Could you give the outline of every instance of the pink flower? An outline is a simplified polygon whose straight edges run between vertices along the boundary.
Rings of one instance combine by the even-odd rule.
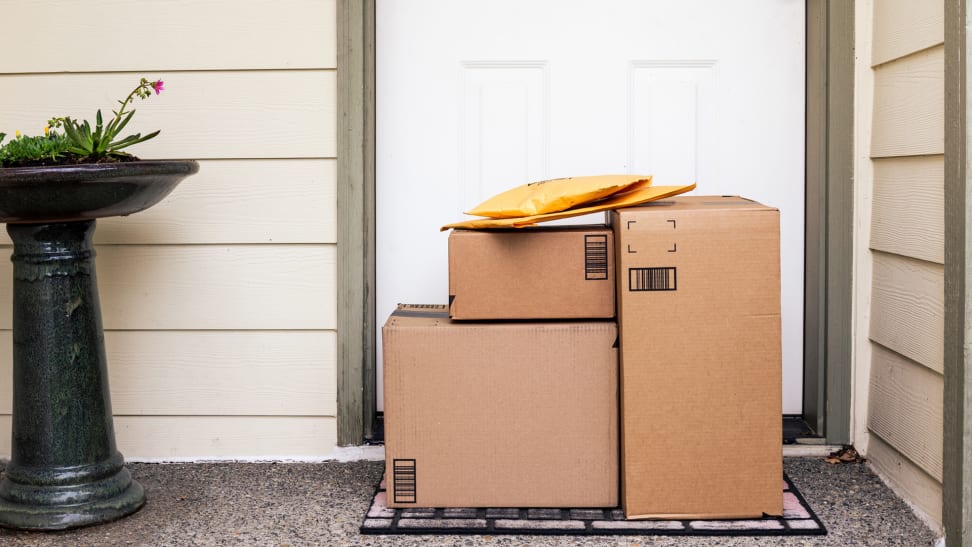
[[[158,80],[151,83],[152,88],[154,89],[157,95],[163,90],[164,90],[164,83],[162,80]]]

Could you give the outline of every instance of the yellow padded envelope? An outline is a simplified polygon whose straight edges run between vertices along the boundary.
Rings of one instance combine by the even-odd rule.
[[[553,179],[525,184],[493,196],[466,213],[471,215],[495,218],[516,218],[563,211],[575,206],[602,199],[615,194],[649,186],[652,178],[650,175],[610,175],[588,176]]]
[[[517,218],[499,218],[475,219],[449,224],[441,228],[442,231],[454,228],[470,229],[513,228],[525,227],[536,223],[549,221],[576,216],[612,209],[617,209],[666,198],[684,193],[695,189],[696,185],[693,183],[688,185],[676,186],[649,186],[618,194],[594,203],[563,211],[539,215],[525,216]]]

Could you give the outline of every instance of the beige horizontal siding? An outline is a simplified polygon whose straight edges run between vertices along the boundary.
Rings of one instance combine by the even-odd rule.
[[[127,460],[260,460],[319,459],[332,453],[336,443],[336,426],[334,417],[219,416],[115,416],[114,421],[118,447]],[[10,416],[0,416],[0,453],[10,454],[11,422]]]
[[[869,444],[868,459],[873,467],[892,487],[897,493],[915,507],[937,522],[941,523],[942,513],[942,483],[929,475],[884,440],[879,435],[872,435]]]
[[[336,183],[335,160],[209,160],[200,162],[200,172],[187,179],[159,204],[145,211],[126,217],[111,217],[97,220],[95,244],[225,244],[248,243],[336,243]],[[5,230],[0,230],[0,245],[11,243]],[[9,255],[9,250],[0,250],[0,254]]]
[[[18,55],[0,56],[0,132],[40,134],[47,119],[58,114],[91,119],[99,108],[107,115],[142,77],[165,80],[165,91],[133,106],[139,111],[128,128],[132,133],[163,130],[157,138],[129,149],[143,159],[187,158],[200,160],[200,170],[155,207],[131,217],[100,219],[96,230],[97,268],[119,446],[130,459],[230,459],[321,458],[336,445],[336,45],[336,0],[285,0],[281,2],[236,2],[216,0],[146,2],[41,0],[34,2],[0,1],[0,35]],[[0,414],[10,411],[11,263],[0,256]],[[9,455],[9,416],[0,416],[0,458]],[[10,255],[10,239],[0,234],[0,254]]]
[[[146,133],[159,129],[163,132],[154,139],[132,147],[130,152],[144,158],[234,159],[239,158],[334,158],[336,149],[335,121],[336,109],[335,70],[287,71],[283,70],[210,72],[41,74],[0,76],[0,131],[10,134],[15,130],[30,134],[40,134],[49,117],[66,115],[93,120],[97,108],[107,114],[136,84],[140,76],[165,79],[166,88],[161,94],[135,104],[137,113],[125,130]]]
[[[929,369],[879,345],[874,345],[872,357],[869,408],[869,429],[878,435],[939,482],[942,480],[943,428],[943,398],[944,380],[942,375]]]
[[[943,265],[878,252],[873,253],[873,281],[872,285],[870,339],[941,374],[943,370],[944,294],[944,270]]]
[[[309,245],[157,246],[105,246],[97,248],[97,272],[104,327],[109,330],[262,329],[336,329],[335,293],[336,289],[335,247]],[[11,329],[12,284],[6,281],[0,294],[0,329]],[[0,264],[0,280],[12,279],[12,264],[4,259]]]
[[[874,249],[943,264],[944,260],[944,157],[939,155],[913,157],[876,159],[873,164],[874,185],[873,190],[871,236],[870,247]]]
[[[938,46],[877,67],[874,71],[874,95],[873,128],[871,153],[872,157],[944,154],[944,46]]]
[[[858,28],[873,29],[873,34],[858,37],[858,51],[872,62],[873,73],[861,75],[863,97],[859,107],[872,108],[870,127],[860,126],[865,144],[869,138],[872,163],[859,169],[854,181],[870,210],[860,214],[868,218],[871,275],[854,283],[870,295],[870,310],[864,314],[871,342],[858,357],[861,366],[870,368],[867,386],[857,385],[854,392],[866,397],[867,431],[865,442],[868,459],[899,495],[934,520],[941,523],[942,503],[944,292],[944,11],[942,3],[905,0],[875,0],[860,11],[873,19],[860,22]],[[867,84],[873,76],[873,91]],[[872,166],[873,178],[867,177]]]
[[[146,331],[107,331],[105,337],[113,410],[118,415],[206,415],[333,416],[336,409],[334,382],[336,354],[336,336],[331,331],[260,331],[238,332],[216,331],[192,332]],[[11,413],[12,341],[10,331],[0,331],[0,414]]]
[[[920,0],[877,0],[874,2],[873,25],[872,64],[877,65],[944,43],[944,2]]]
[[[17,49],[18,55],[0,55],[0,73],[12,73],[170,70],[316,68],[332,68],[336,66],[335,0],[285,0],[280,2],[219,0],[165,1],[87,0],[81,2],[73,0],[0,0],[0,34],[7,45]]]

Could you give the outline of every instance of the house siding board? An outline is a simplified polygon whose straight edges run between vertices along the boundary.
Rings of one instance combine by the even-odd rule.
[[[942,483],[927,473],[878,435],[872,435],[868,455],[868,460],[871,466],[891,488],[911,505],[935,523],[941,523],[942,513]]]
[[[159,136],[132,149],[134,154],[147,158],[234,159],[247,158],[334,158],[336,153],[335,107],[335,70],[274,70],[246,71],[230,70],[209,72],[145,73],[145,77],[165,79],[166,87],[162,94],[135,103],[137,114],[126,128],[133,133],[162,129]],[[44,124],[53,115],[68,115],[92,119],[98,107],[107,112],[118,104],[114,102],[133,88],[142,73],[99,73],[12,75],[0,76],[0,118],[10,129],[32,134],[42,133]]]
[[[943,336],[944,328],[944,297],[943,282],[944,270],[942,265],[884,253],[873,253],[873,263],[870,338],[875,341],[939,373],[943,372],[944,350]]]
[[[336,429],[334,417],[254,416],[126,416],[115,414],[114,425],[118,448],[128,461],[182,461],[273,460],[277,461],[300,460],[320,460],[329,456],[336,445]],[[10,454],[11,418],[6,415],[0,417],[0,452]]]
[[[944,152],[944,47],[938,46],[928,50],[922,51],[880,66],[874,69],[874,109],[871,157],[883,157],[940,154]]]
[[[38,134],[52,114],[92,117],[96,108],[108,112],[140,77],[164,79],[166,91],[136,105],[138,112],[129,127],[134,133],[162,129],[160,136],[133,149],[142,158],[194,158],[202,168],[156,207],[130,217],[99,220],[95,237],[99,283],[119,447],[134,459],[275,459],[327,457],[336,445],[337,337],[336,302],[337,183],[336,164],[336,0],[313,0],[240,4],[222,0],[162,2],[95,0],[89,2],[0,0],[0,32],[7,41],[35,54],[0,58],[0,131]],[[11,263],[0,260],[0,429],[0,459],[9,453],[10,359]],[[127,24],[86,38],[86,49],[67,43],[76,28],[98,28],[107,13]],[[10,253],[10,239],[0,236],[0,253]],[[112,55],[91,56],[92,49],[113,51]]]
[[[870,388],[869,413],[869,429],[887,442],[938,481],[942,480],[943,418],[942,413],[944,380],[942,375],[907,359],[892,351],[877,345],[873,350]]]
[[[111,217],[98,220],[94,241],[96,245],[139,244],[166,245],[177,244],[336,243],[336,160],[316,159],[292,160],[201,160],[199,173],[187,179],[159,204],[145,211],[126,217]],[[0,246],[11,245],[10,237],[0,230]],[[1,251],[9,253],[9,247]]]
[[[870,245],[872,249],[937,263],[944,264],[944,155],[878,159],[873,161],[874,175],[872,218]]]
[[[335,43],[335,0],[287,0],[283,2],[247,2],[244,6],[234,0],[150,1],[87,0],[81,2],[70,0],[0,0],[0,33],[6,42],[31,55],[7,55],[0,57],[0,73],[110,72],[191,70],[332,68],[336,66]],[[106,17],[126,23],[112,26],[110,32],[87,32],[83,33],[84,47],[73,47],[65,41],[78,35],[80,29],[99,29],[105,25]],[[110,51],[111,55],[92,55],[91,51]]]
[[[109,331],[105,335],[113,410],[119,415],[199,416],[203,415],[334,416],[336,401],[333,380],[336,358],[335,332],[327,331]],[[11,412],[12,340],[10,331],[0,331],[0,415]]]
[[[195,246],[138,246],[104,246],[97,249],[97,272],[104,328],[112,330],[251,330],[293,329],[336,330],[334,246],[273,245]],[[8,280],[0,296],[0,329],[11,329],[12,290]],[[0,261],[0,279],[12,279],[12,264]]]
[[[872,65],[879,65],[899,58],[944,43],[944,2],[938,1],[894,0],[878,0],[874,2],[873,25]]]
[[[871,439],[871,446],[867,453],[868,461],[876,472],[888,485],[911,505],[934,522],[942,522],[942,483],[924,471],[879,436],[875,435]]]
[[[873,198],[868,202],[870,221],[868,279],[858,279],[857,287],[870,293],[870,305],[857,332],[868,333],[870,365],[868,385],[856,385],[859,396],[867,397],[867,455],[874,468],[904,498],[939,525],[942,517],[944,362],[944,231],[945,193],[944,189],[945,63],[943,3],[898,0],[872,0],[866,27],[873,27],[873,35],[860,37],[859,44],[869,45],[874,86],[865,104],[871,108],[873,122],[857,129],[867,135],[861,142],[869,144],[872,171],[863,168],[855,183],[869,185]]]

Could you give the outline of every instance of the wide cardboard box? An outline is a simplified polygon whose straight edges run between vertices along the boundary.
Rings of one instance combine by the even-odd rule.
[[[612,212],[617,246],[619,325],[621,336],[621,372],[622,502],[627,518],[742,518],[782,514],[781,337],[779,239],[779,211],[740,197],[690,196]]]
[[[618,504],[617,329],[615,322],[563,322],[462,323],[449,320],[445,306],[400,306],[383,326],[385,446],[387,499],[390,507],[614,507]]]
[[[453,319],[472,320],[503,319],[566,319],[615,318],[615,298],[613,233],[608,226],[598,225],[577,227],[531,228],[486,231],[476,230],[454,230],[449,236],[449,288],[450,314]]]

